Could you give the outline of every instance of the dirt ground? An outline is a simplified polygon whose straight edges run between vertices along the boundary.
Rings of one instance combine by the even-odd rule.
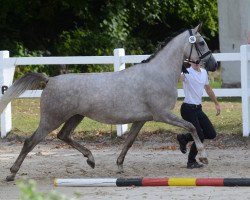
[[[69,197],[73,197],[74,192],[78,192],[83,195],[79,199],[93,200],[100,199],[116,200],[119,199],[148,199],[152,200],[165,199],[214,199],[250,199],[250,191],[249,187],[72,187],[61,187],[53,188],[53,178],[115,178],[124,177],[128,178],[139,177],[197,177],[246,178],[250,178],[250,139],[237,136],[222,136],[213,141],[205,143],[209,160],[209,164],[200,169],[195,169],[191,170],[186,168],[187,155],[181,153],[175,140],[175,136],[149,135],[145,137],[139,137],[128,153],[124,163],[125,174],[117,174],[116,160],[122,147],[123,139],[113,139],[110,141],[106,138],[102,138],[97,141],[92,142],[81,141],[85,146],[91,150],[95,158],[96,164],[95,169],[91,169],[87,164],[82,154],[57,140],[47,140],[38,145],[27,157],[22,165],[20,170],[16,176],[16,180],[23,178],[34,179],[37,183],[39,191],[44,192],[54,190]],[[15,200],[19,199],[19,191],[14,182],[6,182],[5,179],[9,173],[9,169],[17,157],[22,147],[23,143],[15,139],[5,139],[0,141],[0,166],[1,170],[0,177],[0,200]]]

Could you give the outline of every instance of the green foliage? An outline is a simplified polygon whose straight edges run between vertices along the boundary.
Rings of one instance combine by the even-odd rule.
[[[39,57],[47,54],[46,53],[46,52],[41,51],[37,50],[33,51],[29,51],[28,49],[24,47],[24,45],[20,43],[16,43],[16,47],[15,51],[16,51],[13,56],[18,57]],[[21,66],[17,66],[15,72],[14,79],[19,78],[25,74],[25,73],[30,72],[46,72],[46,68],[45,70],[44,65],[33,65],[35,66],[30,65],[28,66],[24,66],[26,67]]]
[[[94,34],[93,32],[79,28],[74,29],[76,30],[68,31],[63,31],[59,38],[57,48],[58,55],[59,54],[63,56],[73,56],[82,55],[89,56],[96,55],[94,56],[108,55],[112,55],[113,51],[115,47],[113,43],[112,45],[108,39],[107,35],[103,34]],[[74,65],[76,66],[72,66],[68,67],[68,71],[73,72],[94,72],[113,71],[113,66],[105,65],[107,66],[99,65],[83,65],[85,66],[78,65]]]
[[[106,34],[111,38],[113,39],[113,43],[118,42],[118,44],[126,41],[128,36],[130,32],[130,28],[127,15],[128,15],[129,11],[126,9],[122,9],[121,11],[116,14],[111,13],[109,17],[108,15],[108,18],[103,20],[103,22],[99,26],[105,30],[106,30]]]
[[[210,39],[212,35],[214,37],[218,30],[218,22],[217,5],[216,1],[212,0],[188,0],[190,1],[182,0],[172,0],[172,3],[170,3],[172,12],[177,10],[177,14],[181,20],[182,20],[187,23],[190,23],[190,21],[197,22],[202,22],[204,27],[205,32]]]
[[[149,54],[153,53],[159,43],[172,34],[182,28],[189,28],[203,21],[203,33],[207,38],[209,47],[213,49],[218,49],[218,25],[217,4],[217,0],[112,0],[53,0],[49,1],[37,0],[2,0],[0,10],[0,33],[1,31],[0,45],[2,49],[6,49],[11,51],[12,56],[28,56],[63,55],[67,56],[76,55],[86,56],[87,55],[113,55],[113,48],[125,48],[127,54]],[[57,67],[28,66],[28,69],[18,71],[16,77],[30,70],[35,71],[42,71],[50,75],[56,75]],[[108,71],[112,70],[109,66],[103,70],[103,66],[72,66],[70,71],[77,72]]]
[[[18,180],[17,185],[20,190],[20,199],[23,200],[75,200],[77,199],[82,195],[78,193],[75,193],[75,197],[70,199],[65,196],[54,191],[43,193],[39,192],[37,189],[36,182],[33,180],[30,180],[26,181],[19,181]]]

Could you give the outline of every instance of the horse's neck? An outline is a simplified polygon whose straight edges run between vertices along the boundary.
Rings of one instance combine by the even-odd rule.
[[[169,42],[155,57],[152,63],[154,62],[154,67],[157,67],[159,71],[160,72],[165,76],[172,79],[173,81],[177,83],[178,82],[181,71],[181,67],[183,63],[184,59],[184,42],[180,43],[181,38],[175,38]]]

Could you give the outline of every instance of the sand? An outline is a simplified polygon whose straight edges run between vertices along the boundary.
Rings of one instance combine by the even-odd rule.
[[[221,148],[217,141],[216,145],[210,144],[206,147],[209,160],[209,164],[199,169],[193,169],[191,170],[186,168],[187,156],[181,153],[176,142],[153,142],[137,141],[133,147],[129,151],[124,163],[125,174],[117,174],[116,160],[123,145],[115,145],[112,143],[85,143],[86,147],[90,149],[95,157],[96,165],[95,169],[91,169],[86,163],[86,159],[76,150],[64,145],[59,141],[49,140],[40,144],[28,155],[16,177],[16,180],[25,179],[34,179],[37,183],[39,191],[44,192],[55,190],[61,194],[65,194],[69,198],[73,197],[74,192],[78,192],[83,195],[79,199],[95,200],[100,199],[114,200],[121,199],[148,199],[152,200],[167,199],[210,199],[250,199],[250,187],[148,187],[60,187],[54,188],[53,183],[54,178],[115,178],[124,177],[128,178],[139,177],[193,177],[197,178],[201,177],[240,178],[250,178],[250,151],[248,143],[246,145]],[[5,179],[9,173],[9,169],[12,165],[17,157],[22,147],[22,143],[15,141],[0,141],[0,165],[1,169],[0,178],[0,200],[15,200],[19,199],[19,190],[14,182],[6,182]]]

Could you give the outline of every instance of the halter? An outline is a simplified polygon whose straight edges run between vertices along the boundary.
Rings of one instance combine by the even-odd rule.
[[[212,54],[212,52],[210,50],[203,54],[202,53],[198,47],[197,43],[196,42],[196,38],[193,34],[191,30],[192,29],[188,29],[190,35],[189,40],[190,45],[191,43],[191,48],[189,57],[187,61],[192,63],[199,64],[201,60],[210,54],[210,58]],[[199,57],[199,60],[194,61],[190,60],[193,48],[193,46],[194,46],[196,50]]]

